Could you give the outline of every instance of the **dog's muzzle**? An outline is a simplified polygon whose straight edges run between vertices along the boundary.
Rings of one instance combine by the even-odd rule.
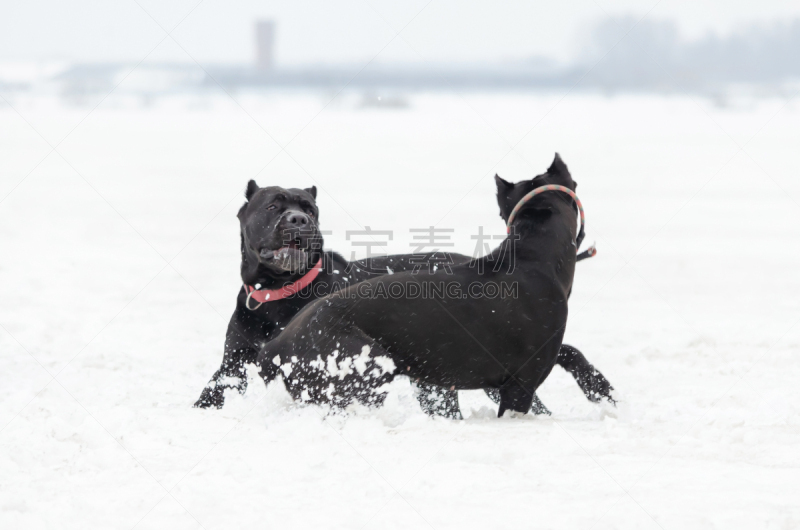
[[[283,247],[275,251],[272,260],[273,264],[277,267],[290,272],[300,272],[307,266],[308,256],[307,252],[302,249],[294,247]]]

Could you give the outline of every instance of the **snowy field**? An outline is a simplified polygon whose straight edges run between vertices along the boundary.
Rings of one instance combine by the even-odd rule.
[[[800,227],[800,100],[731,98],[724,103],[686,96],[604,96],[583,94],[408,95],[405,108],[363,99],[361,95],[302,95],[237,93],[236,102],[224,94],[167,96],[151,100],[121,95],[79,102],[47,96],[9,96],[0,103],[0,523],[0,527],[85,529],[372,528],[790,529],[800,527]],[[247,180],[290,187],[317,185],[327,248],[362,257],[344,232],[365,227],[394,230],[389,252],[409,252],[410,228],[455,228],[454,250],[472,255],[477,227],[501,235],[492,174],[515,182],[545,171],[557,150],[571,169],[587,213],[587,242],[597,241],[599,255],[578,265],[566,341],[581,348],[617,389],[619,408],[589,404],[569,375],[557,367],[538,392],[553,416],[496,420],[494,405],[480,392],[461,393],[465,422],[430,419],[420,412],[406,380],[395,381],[386,408],[328,417],[321,408],[295,406],[281,387],[253,381],[246,396],[231,395],[222,411],[190,408],[220,361],[225,330],[239,288],[237,212]]]

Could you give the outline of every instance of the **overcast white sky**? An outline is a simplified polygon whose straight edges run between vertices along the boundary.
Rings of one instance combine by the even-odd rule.
[[[183,0],[109,0],[30,0],[14,2],[6,0],[0,10],[0,61],[61,60],[96,61],[139,61],[155,48],[149,60],[188,62],[187,53],[201,62],[251,62],[254,57],[253,22],[260,17],[277,21],[277,62],[283,65],[330,62],[361,62],[377,56],[379,61],[486,61],[522,59],[540,54],[564,61],[576,55],[588,26],[608,15],[630,14],[677,21],[682,33],[691,38],[712,31],[725,34],[738,26],[800,17],[800,0],[685,0],[637,1],[579,0],[554,1],[508,0],[475,1],[459,0],[285,0],[279,1],[231,0]],[[177,27],[172,34],[180,46],[168,39],[160,43],[165,34],[151,17],[168,30]],[[405,26],[400,38],[391,39]]]

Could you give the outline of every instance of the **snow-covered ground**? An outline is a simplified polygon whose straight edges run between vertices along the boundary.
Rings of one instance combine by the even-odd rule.
[[[128,95],[81,102],[46,96],[5,95],[13,109],[0,100],[0,491],[0,527],[85,529],[226,528],[662,528],[787,529],[800,527],[800,246],[800,110],[798,101],[730,99],[726,106],[687,96],[599,96],[580,94],[409,95],[406,108],[365,105],[360,95],[305,95],[239,94],[167,96],[144,101]],[[237,211],[247,179],[290,187],[317,185],[328,248],[362,256],[344,232],[365,227],[394,230],[389,252],[409,252],[410,228],[455,228],[454,250],[472,254],[477,226],[501,235],[491,175],[517,181],[544,171],[557,150],[569,164],[587,212],[587,242],[597,241],[599,256],[578,266],[567,335],[613,383],[621,399],[618,409],[588,403],[570,377],[557,367],[538,393],[554,413],[551,418],[495,419],[495,407],[479,392],[462,392],[465,422],[430,419],[419,412],[406,380],[396,380],[385,409],[325,417],[324,410],[291,404],[283,389],[253,381],[246,396],[231,395],[223,411],[190,408],[220,360],[224,333],[239,288]]]

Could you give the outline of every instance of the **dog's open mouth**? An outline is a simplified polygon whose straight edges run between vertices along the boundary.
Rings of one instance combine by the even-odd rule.
[[[260,251],[260,256],[262,263],[268,263],[268,264],[285,271],[294,272],[301,270],[307,263],[307,253],[304,249],[300,248],[300,243],[297,241],[290,241],[285,246],[275,250],[264,249]]]
[[[295,246],[287,246],[277,250],[273,259],[276,265],[283,270],[293,272],[297,272],[304,268],[307,262],[307,255],[305,251]]]

